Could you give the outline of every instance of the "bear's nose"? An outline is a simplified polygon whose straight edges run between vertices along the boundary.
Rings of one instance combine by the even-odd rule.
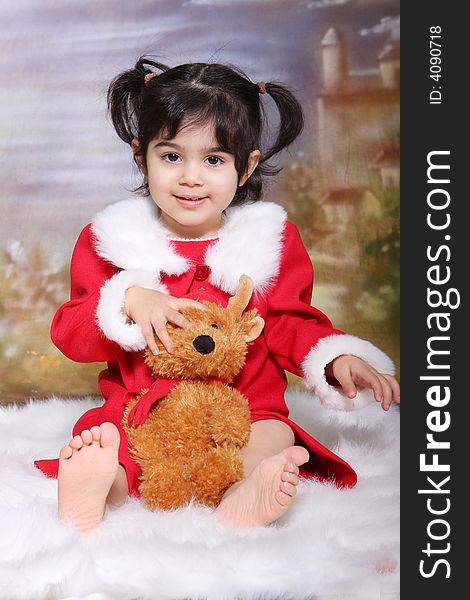
[[[209,354],[213,351],[215,347],[215,343],[213,339],[209,336],[205,335],[202,335],[195,338],[193,342],[193,345],[198,352],[203,355]]]

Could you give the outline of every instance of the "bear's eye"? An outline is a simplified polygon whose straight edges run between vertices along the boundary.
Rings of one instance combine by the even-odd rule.
[[[219,328],[217,324],[213,323],[212,325],[211,323],[211,327],[215,329],[218,329]]]

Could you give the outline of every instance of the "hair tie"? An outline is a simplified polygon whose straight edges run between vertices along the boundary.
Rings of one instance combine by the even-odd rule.
[[[266,93],[266,83],[262,82],[257,82],[256,85],[257,85],[259,89],[259,93],[264,94]]]
[[[144,80],[145,84],[147,84],[154,78],[158,76],[158,73],[157,73],[151,72],[153,73],[148,73],[144,76]]]

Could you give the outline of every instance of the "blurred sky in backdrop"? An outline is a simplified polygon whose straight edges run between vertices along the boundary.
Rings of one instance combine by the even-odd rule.
[[[307,127],[302,137],[292,150],[312,148],[315,128],[313,105],[320,84],[319,55],[320,41],[333,22],[344,30],[351,68],[360,71],[377,68],[377,55],[390,35],[399,35],[399,3],[395,0],[142,0],[125,1],[103,0],[7,0],[0,3],[0,136],[1,178],[0,195],[2,239],[40,237],[51,255],[68,251],[80,229],[101,206],[129,196],[129,190],[138,184],[128,149],[115,135],[106,117],[106,89],[109,82],[118,72],[131,66],[139,54],[152,53],[170,65],[193,61],[215,61],[236,63],[254,80],[280,80],[291,86],[303,104],[307,117]]]

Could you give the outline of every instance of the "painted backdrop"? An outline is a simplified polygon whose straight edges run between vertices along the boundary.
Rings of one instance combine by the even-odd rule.
[[[56,351],[49,339],[49,324],[56,308],[68,298],[68,266],[74,242],[81,228],[105,205],[129,197],[139,181],[129,150],[115,135],[106,116],[106,86],[112,78],[146,52],[171,65],[194,61],[237,63],[254,81],[282,80],[297,94],[305,110],[308,125],[299,141],[279,160],[285,169],[264,196],[285,206],[300,229],[315,266],[316,278],[313,303],[329,315],[336,326],[367,339],[386,350],[398,363],[399,147],[399,6],[398,0],[136,0],[129,2],[82,0],[8,0],[0,4],[0,153],[1,157],[0,328],[0,399],[5,402],[57,394],[96,393],[96,375],[103,365],[76,365]],[[269,97],[262,97],[276,126],[276,115]]]

